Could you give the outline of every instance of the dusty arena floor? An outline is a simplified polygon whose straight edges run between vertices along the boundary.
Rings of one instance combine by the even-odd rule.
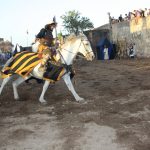
[[[150,150],[150,71],[150,59],[138,59],[134,60],[122,60],[100,61],[94,60],[93,62],[81,61],[81,60],[75,63],[76,73],[76,81],[75,88],[79,95],[85,98],[85,103],[76,103],[72,95],[71,95],[63,81],[59,81],[55,85],[51,85],[46,93],[47,105],[42,105],[38,102],[38,98],[42,89],[42,84],[38,84],[32,80],[30,84],[23,83],[20,87],[19,91],[20,97],[20,101],[13,100],[13,95],[12,86],[10,83],[5,88],[0,98],[0,150]]]

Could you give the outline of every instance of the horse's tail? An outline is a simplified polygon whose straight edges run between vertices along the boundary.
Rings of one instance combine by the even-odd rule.
[[[8,59],[6,63],[4,65],[2,69],[2,71],[3,71],[5,67],[6,67],[10,64],[13,59],[13,55],[12,57]]]

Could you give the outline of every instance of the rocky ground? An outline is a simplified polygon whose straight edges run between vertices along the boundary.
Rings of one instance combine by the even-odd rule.
[[[50,86],[46,94],[46,98],[49,104],[45,105],[41,105],[38,101],[39,96],[42,89],[42,84],[37,84],[34,80],[29,84],[24,83],[19,87],[20,101],[13,100],[13,94],[11,82],[5,87],[0,99],[0,150],[150,150],[150,71],[150,59],[137,59],[135,60],[120,60],[102,61],[94,60],[93,62],[81,61],[81,60],[75,63],[76,73],[75,82],[76,80],[75,88],[79,95],[85,98],[85,103],[79,103],[76,102],[63,81],[60,81],[55,84]]]

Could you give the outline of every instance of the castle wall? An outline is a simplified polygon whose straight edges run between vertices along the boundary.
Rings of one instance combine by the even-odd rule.
[[[120,52],[120,54],[123,58],[124,57],[127,55],[127,49],[131,43],[132,44],[135,43],[136,51],[138,57],[150,57],[150,16],[149,16],[145,18],[136,18],[132,20],[129,22],[126,21],[113,24],[112,25],[112,39],[113,41],[117,46]]]

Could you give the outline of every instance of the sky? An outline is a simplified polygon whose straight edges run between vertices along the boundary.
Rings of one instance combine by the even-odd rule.
[[[132,0],[0,0],[0,38],[4,38],[4,40],[12,41],[14,45],[17,43],[22,46],[29,46],[35,40],[35,36],[40,30],[42,28],[52,20],[55,15],[58,24],[57,28],[57,32],[65,33],[62,24],[62,20],[59,16],[65,15],[66,12],[75,10],[80,13],[82,17],[88,17],[93,24],[95,28],[108,23],[108,13],[109,11],[112,17],[118,18],[121,13],[123,16],[130,11],[132,11],[135,9],[141,9],[150,8],[150,0],[136,0],[138,1]],[[27,33],[28,30],[28,35]]]

